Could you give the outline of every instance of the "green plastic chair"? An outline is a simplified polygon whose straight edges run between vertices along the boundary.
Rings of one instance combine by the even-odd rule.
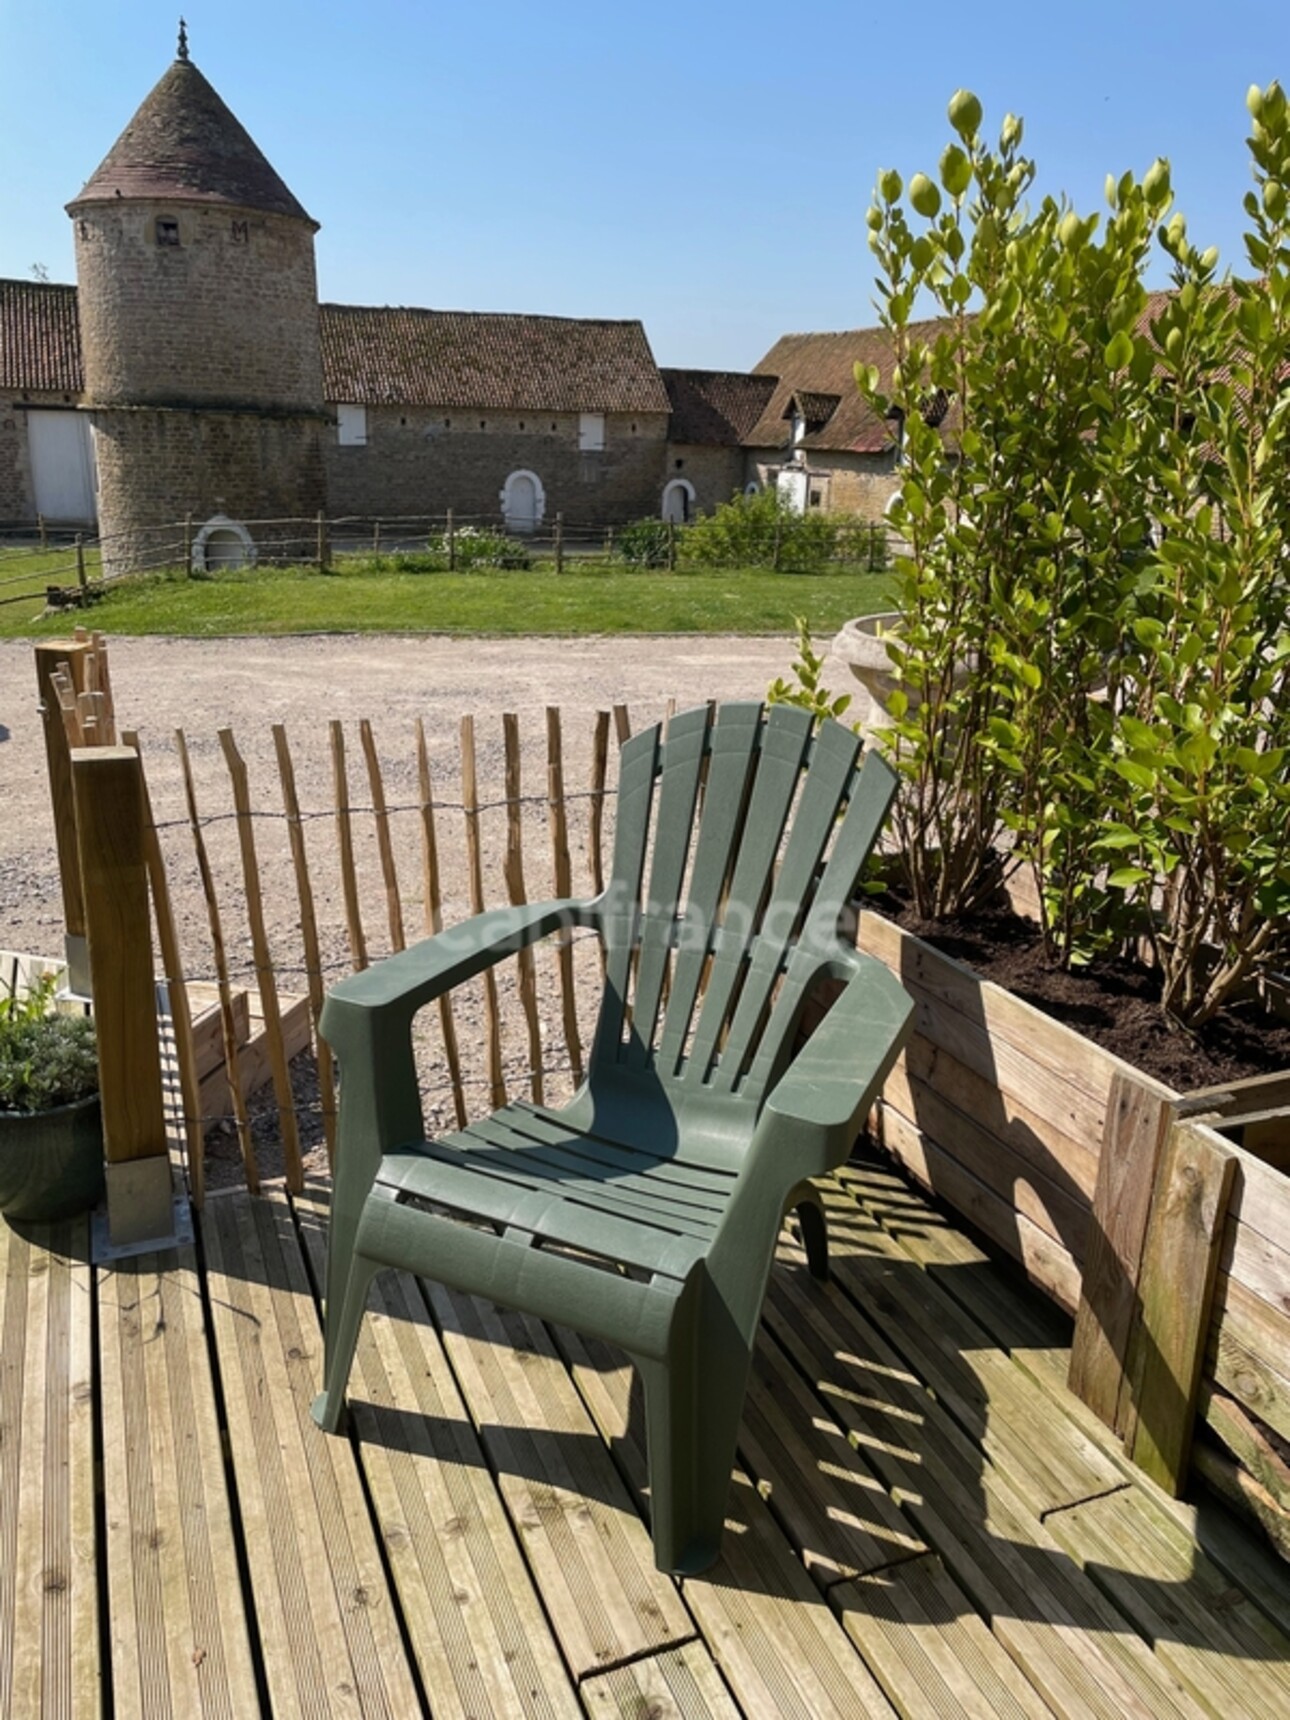
[[[686,712],[633,738],[622,748],[612,882],[600,897],[491,910],[340,982],[328,996],[320,1025],[340,1064],[340,1113],[326,1283],[325,1389],[312,1410],[322,1428],[336,1432],[370,1280],[381,1267],[397,1267],[622,1346],[640,1371],[644,1387],[654,1556],[659,1569],[686,1576],[717,1558],[749,1366],[776,1240],[786,1213],[796,1208],[812,1273],[828,1276],[823,1206],[809,1183],[842,1163],[909,1030],[913,1005],[891,972],[841,939],[839,927],[892,798],[894,772],[845,728],[791,707],[734,704]],[[585,1081],[563,1111],[516,1101],[461,1131],[426,1140],[410,1037],[415,1012],[455,985],[560,927],[595,927],[607,957],[603,998]],[[820,979],[843,982],[835,1003],[799,1049],[804,1004]]]

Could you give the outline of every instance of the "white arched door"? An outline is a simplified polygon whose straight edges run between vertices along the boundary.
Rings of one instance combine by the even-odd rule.
[[[508,477],[501,497],[504,520],[508,530],[531,534],[540,524],[543,516],[545,499],[540,480],[530,471],[516,471]]]
[[[695,493],[693,485],[687,479],[672,479],[665,487],[662,499],[662,519],[677,524],[687,523],[692,516]]]

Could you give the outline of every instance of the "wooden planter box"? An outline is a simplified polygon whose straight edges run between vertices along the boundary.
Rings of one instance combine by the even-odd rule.
[[[1290,1471],[1253,1417],[1290,1442],[1290,1182],[1276,1166],[1217,1131],[1211,1119],[1236,1103],[1220,1092],[1182,1096],[872,912],[861,915],[858,943],[898,974],[916,1003],[915,1033],[884,1089],[872,1121],[876,1138],[916,1179],[945,1200],[1020,1264],[1034,1284],[1076,1320],[1070,1385],[1124,1440],[1133,1458],[1176,1492],[1187,1476],[1196,1408],[1226,1451],[1196,1446],[1195,1467],[1258,1514],[1283,1551],[1290,1549]],[[1290,1082],[1268,1082],[1268,1103],[1285,1105]],[[1252,1145],[1263,1139],[1247,1124]]]

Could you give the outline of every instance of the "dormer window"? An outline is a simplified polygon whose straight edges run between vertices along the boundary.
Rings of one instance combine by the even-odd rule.
[[[158,217],[155,220],[155,241],[158,247],[178,247],[180,243],[179,223],[176,218]]]

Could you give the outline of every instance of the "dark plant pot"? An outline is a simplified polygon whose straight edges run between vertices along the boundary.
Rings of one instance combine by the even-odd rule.
[[[28,1113],[0,1111],[0,1212],[12,1220],[50,1223],[85,1211],[94,1206],[104,1192],[103,1144],[99,1096],[94,1096],[44,1112]]]

